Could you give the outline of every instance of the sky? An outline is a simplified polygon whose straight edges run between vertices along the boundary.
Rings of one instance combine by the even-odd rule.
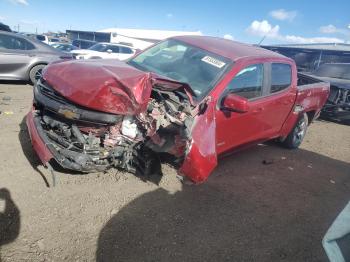
[[[350,0],[314,1],[287,0],[269,1],[247,0],[243,1],[225,0],[210,1],[204,0],[200,1],[188,0],[157,1],[149,0],[145,1],[131,0],[118,1],[96,0],[0,0],[0,22],[7,24],[14,30],[18,30],[18,24],[21,32],[29,32],[64,31],[68,29],[92,31],[113,27],[126,28],[190,31],[199,31],[205,35],[217,36],[249,43],[259,43],[262,39],[264,44],[297,43],[312,43],[325,42],[350,43]]]

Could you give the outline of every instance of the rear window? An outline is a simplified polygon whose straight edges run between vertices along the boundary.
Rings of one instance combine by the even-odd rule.
[[[291,77],[292,73],[291,70],[291,66],[288,64],[276,63],[272,63],[271,68],[271,93],[275,93],[283,90],[287,88],[291,85]]]
[[[36,36],[37,40],[41,41],[45,41],[45,36],[41,35],[38,35]]]

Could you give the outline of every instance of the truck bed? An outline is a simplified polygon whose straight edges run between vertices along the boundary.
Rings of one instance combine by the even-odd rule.
[[[330,84],[321,80],[302,73],[298,73],[298,80],[297,84],[298,88],[298,92],[296,102],[297,105],[301,105],[304,109],[305,112],[312,112],[316,115],[318,115],[322,107],[326,101],[328,97],[330,88]]]

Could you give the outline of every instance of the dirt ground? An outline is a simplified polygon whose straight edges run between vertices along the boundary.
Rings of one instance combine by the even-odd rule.
[[[85,175],[74,175],[67,173],[57,173],[56,187],[52,187],[52,179],[49,173],[41,166],[32,148],[24,122],[25,115],[31,105],[32,89],[30,85],[2,83],[0,87],[0,164],[0,261],[213,261],[327,261],[321,242],[322,238],[331,223],[350,199],[350,126],[327,122],[318,121],[310,127],[300,150],[286,150],[273,143],[267,143],[221,159],[218,167],[206,183],[198,186],[184,186],[176,179],[174,169],[163,165],[164,175],[159,186],[151,182],[145,182],[129,174],[112,170],[108,172]]]

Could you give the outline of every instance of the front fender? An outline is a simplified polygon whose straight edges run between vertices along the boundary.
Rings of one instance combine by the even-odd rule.
[[[207,105],[206,111],[202,114],[197,116],[194,124],[192,128],[192,138],[190,146],[187,154],[182,165],[179,170],[179,175],[185,176],[191,180],[196,183],[200,183],[205,181],[211,173],[217,164],[216,139],[215,107],[215,103],[209,101]]]

